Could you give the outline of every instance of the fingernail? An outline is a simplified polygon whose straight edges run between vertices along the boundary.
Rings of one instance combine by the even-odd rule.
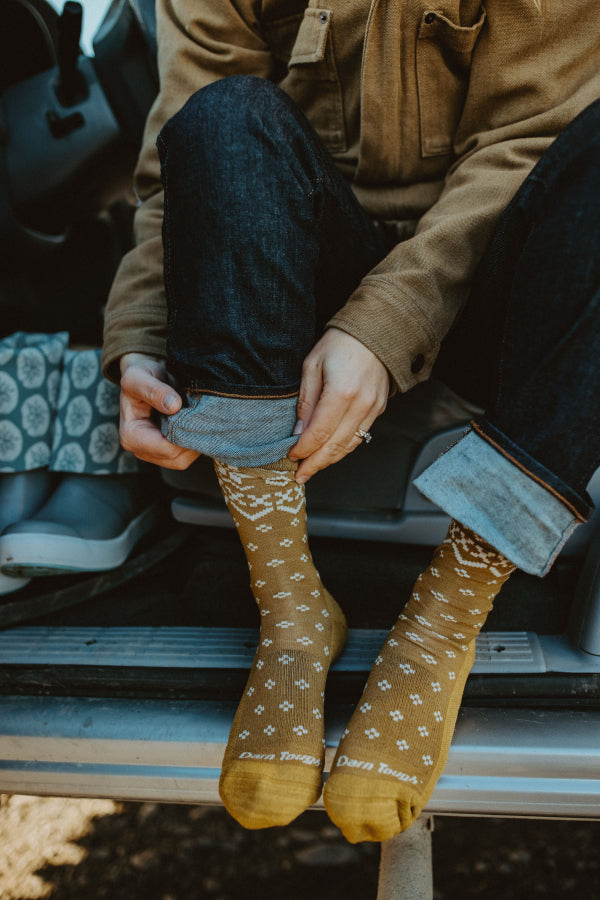
[[[301,419],[297,420],[293,430],[293,435],[298,435],[302,433],[303,429],[303,423]]]
[[[174,411],[178,404],[177,397],[171,394],[166,396],[163,401],[164,409],[168,412]]]
[[[294,478],[298,484],[303,484],[308,480],[307,476],[302,474],[303,475],[298,475]]]

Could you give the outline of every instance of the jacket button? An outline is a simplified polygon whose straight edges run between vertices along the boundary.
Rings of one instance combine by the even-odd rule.
[[[320,21],[322,24],[326,24],[328,20],[328,14],[325,12],[321,12],[319,17]]]
[[[436,14],[432,12],[425,14],[424,22],[427,24],[432,24],[436,19]]]
[[[425,364],[425,359],[424,355],[419,353],[415,357],[412,361],[411,366],[411,372],[414,374],[418,374],[423,368]]]

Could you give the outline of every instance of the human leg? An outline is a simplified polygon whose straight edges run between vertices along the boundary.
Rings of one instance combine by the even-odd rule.
[[[164,424],[164,433],[174,442],[214,456],[219,480],[244,547],[261,619],[259,647],[233,726],[223,764],[220,793],[227,808],[246,828],[288,823],[320,796],[323,755],[323,694],[329,665],[342,648],[347,630],[343,615],[322,584],[311,558],[306,533],[304,488],[294,481],[295,465],[284,457],[297,438],[292,435],[302,362],[331,313],[343,303],[361,277],[383,255],[384,246],[303,116],[280,90],[258,78],[232,78],[199,92],[167,127],[160,140],[165,190],[165,272],[169,308],[169,366],[187,392],[189,406]]]
[[[507,208],[475,280],[469,307],[441,361],[449,382],[488,407],[486,416],[417,480],[417,485],[456,520],[428,570],[421,576],[370,677],[362,700],[340,745],[324,794],[328,812],[350,840],[383,840],[408,827],[426,803],[445,764],[464,685],[474,656],[474,641],[495,596],[515,565],[542,576],[575,526],[590,511],[585,487],[600,458],[600,444],[595,423],[600,371],[594,360],[600,327],[597,311],[600,299],[595,202],[600,176],[599,104],[586,111],[555,143]],[[461,385],[456,377],[467,363],[469,376]],[[473,393],[473,385],[487,387],[487,393]]]
[[[324,689],[329,665],[340,653],[346,638],[346,625],[343,613],[323,585],[311,557],[307,539],[303,487],[295,483],[292,462],[285,471],[282,463],[246,469],[215,463],[219,481],[247,555],[253,592],[261,615],[259,646],[244,693],[234,720],[223,763],[220,790],[224,805],[248,829],[287,824],[320,796],[322,786]]]
[[[515,567],[499,553],[457,522],[452,523],[445,541],[437,548],[429,568],[417,579],[410,600],[391,631],[372,670],[358,706],[342,736],[325,790],[325,805],[330,816],[350,841],[384,841],[410,826],[424,808],[445,765],[467,676],[474,661],[476,638],[499,590]]]
[[[301,111],[283,91],[261,78],[243,76],[224,79],[196,93],[158,136],[165,192],[165,275],[169,315],[169,367],[184,385],[210,393],[233,396],[283,396],[298,388],[300,368],[320,326],[340,307],[361,277],[385,253],[381,238]]]
[[[499,223],[498,231],[478,271],[469,304],[442,356],[441,377],[486,407],[486,415],[473,422],[472,430],[418,479],[417,486],[435,502],[476,531],[526,571],[543,576],[576,526],[589,517],[592,507],[585,487],[600,462],[600,436],[597,426],[597,400],[600,390],[600,368],[596,362],[600,331],[600,265],[595,197],[600,186],[600,101],[587,108],[552,145],[517,194]]]

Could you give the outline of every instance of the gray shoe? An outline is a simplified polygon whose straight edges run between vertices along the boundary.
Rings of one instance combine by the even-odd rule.
[[[0,473],[0,533],[10,526],[34,515],[49,497],[57,482],[57,477],[45,469],[37,469],[26,472],[8,473]],[[0,595],[9,594],[23,587],[29,583],[30,578],[13,577],[0,573]]]
[[[140,475],[92,475],[64,474],[49,499],[35,515],[6,528],[0,537],[0,567],[3,573],[27,577],[114,569],[125,561],[135,545],[159,519],[159,506],[154,500],[155,492],[147,479]]]

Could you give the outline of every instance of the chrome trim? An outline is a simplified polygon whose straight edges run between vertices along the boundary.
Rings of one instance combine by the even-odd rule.
[[[194,803],[219,803],[218,782],[221,760],[236,704],[228,703],[150,700],[142,701],[29,697],[0,697],[0,791],[48,795],[109,797],[120,799]],[[447,766],[427,808],[431,813],[600,818],[600,712],[536,711],[467,708],[461,711]],[[350,709],[337,706],[330,711],[327,733],[327,769]]]

